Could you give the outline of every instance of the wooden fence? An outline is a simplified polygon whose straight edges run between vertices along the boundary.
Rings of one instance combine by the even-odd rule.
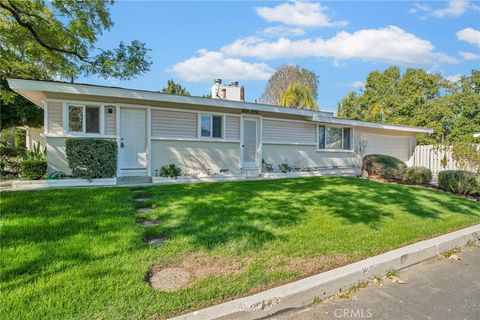
[[[451,146],[449,149],[443,148],[438,148],[438,146],[432,145],[418,145],[415,149],[413,156],[413,166],[418,166],[425,167],[431,170],[433,174],[438,174],[438,172],[446,170],[464,170],[475,171],[478,169],[473,167],[461,168],[453,159],[452,155]]]

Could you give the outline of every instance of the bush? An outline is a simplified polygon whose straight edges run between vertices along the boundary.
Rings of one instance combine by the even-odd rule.
[[[160,170],[160,176],[163,177],[175,178],[181,175],[181,170],[178,166],[173,163],[169,163],[167,164],[162,166]]]
[[[407,168],[406,164],[402,161],[396,158],[390,156],[378,154],[372,154],[364,157],[362,169],[367,171],[369,175],[377,175],[383,178],[390,179],[402,179],[404,173]]]
[[[75,138],[75,139],[66,139],[66,155],[68,164],[72,172],[72,176],[84,178],[90,180],[94,178],[110,178],[116,176],[117,166],[117,145],[116,141],[112,140],[92,138]]]
[[[281,173],[285,173],[290,172],[292,171],[292,167],[288,164],[287,163],[283,163],[279,165],[279,169]]]
[[[270,173],[274,171],[273,166],[271,163],[269,163],[263,159],[262,160],[262,169],[263,169],[262,171],[266,173]]]
[[[25,160],[20,163],[20,174],[22,179],[27,180],[38,180],[45,176],[47,172],[47,162],[44,160]]]
[[[417,184],[429,184],[432,179],[432,172],[428,168],[422,167],[410,167],[405,170],[404,174],[404,178],[407,182]]]
[[[480,193],[480,174],[472,172],[459,170],[448,170],[446,171],[441,171],[438,176],[439,187],[444,190],[463,195],[476,194]]]

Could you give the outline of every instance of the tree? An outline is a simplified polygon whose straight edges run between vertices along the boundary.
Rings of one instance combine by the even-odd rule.
[[[283,94],[290,84],[295,83],[308,88],[310,96],[315,100],[317,99],[318,81],[317,75],[312,71],[300,67],[296,65],[283,65],[277,69],[273,75],[270,78],[264,93],[260,99],[262,103],[278,105]]]
[[[418,135],[418,143],[425,144],[446,143],[456,141],[470,141],[474,132],[480,132],[480,72],[474,69],[470,76],[466,76],[455,83],[451,83],[438,74],[431,74],[421,69],[408,68],[402,75],[398,67],[391,67],[382,72],[374,71],[368,75],[364,91],[359,93],[351,92],[338,103],[338,116],[354,119],[377,122],[385,122],[395,124],[428,127],[434,129],[434,133],[430,135]]]
[[[291,83],[286,90],[282,93],[279,104],[281,106],[297,108],[318,109],[318,106],[315,100],[312,96],[309,87],[303,86],[298,83]]]
[[[151,62],[147,55],[148,51],[144,44],[136,40],[128,44],[121,42],[115,49],[95,49],[95,44],[99,35],[108,30],[113,26],[109,11],[113,1],[104,0],[88,1],[66,0],[54,0],[50,1],[40,0],[31,1],[13,0],[0,0],[0,80],[4,80],[8,77],[15,77],[39,79],[67,79],[72,81],[79,76],[95,74],[105,78],[111,77],[121,79],[130,79],[149,70]],[[5,104],[21,98],[13,98],[16,94],[2,86],[0,94],[0,101]],[[8,120],[8,115],[2,116],[2,120],[9,124],[18,125],[14,120]],[[21,100],[22,105],[28,103]],[[18,115],[11,115],[18,119]]]
[[[172,94],[177,95],[190,96],[189,90],[188,92],[185,87],[181,86],[181,85],[176,83],[172,80],[168,80],[167,85],[167,86],[163,88],[161,92],[164,93]]]

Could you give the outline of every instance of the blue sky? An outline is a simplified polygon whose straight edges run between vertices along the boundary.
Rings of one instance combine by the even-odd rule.
[[[266,1],[262,2],[246,1],[241,2],[225,1],[166,2],[162,1],[119,1],[112,8],[111,13],[115,25],[109,32],[102,35],[97,44],[99,48],[110,48],[118,45],[119,41],[139,40],[147,44],[153,63],[150,72],[130,81],[121,81],[113,79],[83,78],[77,81],[159,91],[170,78],[182,84],[194,95],[208,94],[214,78],[221,78],[227,81],[236,80],[245,86],[246,100],[253,101],[262,95],[269,76],[277,67],[285,63],[296,64],[314,71],[319,77],[318,101],[322,110],[335,111],[339,100],[352,90],[359,90],[369,72],[396,65],[402,68],[419,67],[433,73],[439,73],[453,80],[480,66],[480,1],[454,0],[450,1],[356,1],[286,2]]]

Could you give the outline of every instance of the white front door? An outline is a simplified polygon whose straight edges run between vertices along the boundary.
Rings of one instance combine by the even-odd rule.
[[[243,139],[242,143],[243,151],[243,168],[259,168],[259,163],[258,158],[259,144],[258,119],[252,118],[243,118]]]
[[[140,170],[146,170],[147,165],[146,146],[146,111],[142,109],[126,109],[122,108],[120,112],[121,116],[120,129],[120,140],[119,163],[120,175],[130,175],[130,172],[134,172]]]

